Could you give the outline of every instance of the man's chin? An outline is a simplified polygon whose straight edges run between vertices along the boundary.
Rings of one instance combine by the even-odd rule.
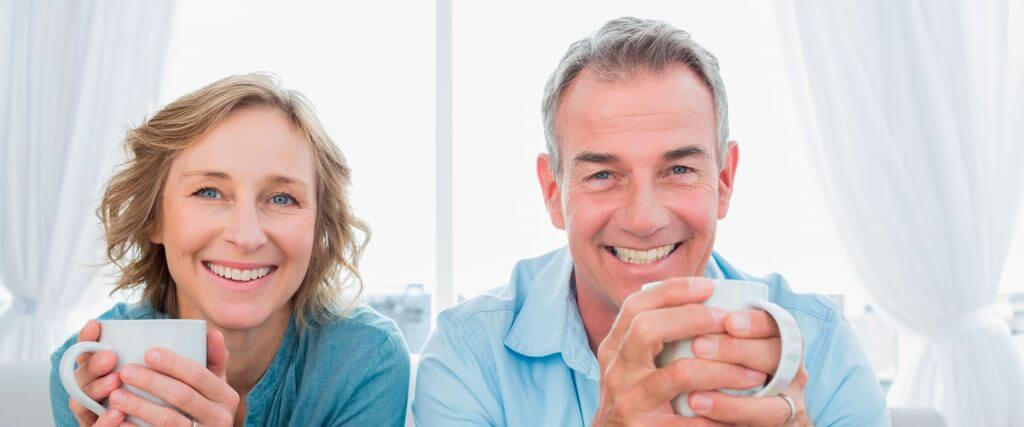
[[[611,298],[620,306],[628,296],[641,290],[642,287],[647,284],[675,278],[693,276],[693,274],[683,271],[665,271],[649,274],[632,274],[619,271],[606,275],[610,279],[605,281]]]

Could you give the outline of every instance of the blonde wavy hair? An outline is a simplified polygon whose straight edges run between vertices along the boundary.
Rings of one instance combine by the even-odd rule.
[[[283,112],[306,137],[314,153],[317,182],[317,211],[314,243],[306,276],[289,303],[299,325],[309,326],[311,321],[321,321],[334,316],[342,316],[349,304],[344,303],[343,293],[353,285],[356,289],[354,303],[364,286],[357,266],[370,236],[368,225],[353,214],[349,201],[350,171],[343,156],[320,123],[310,103],[300,92],[283,88],[274,76],[261,73],[226,77],[171,102],[139,126],[127,132],[124,142],[127,160],[109,181],[97,212],[106,232],[106,253],[108,260],[119,268],[121,274],[113,291],[141,291],[142,299],[160,312],[175,316],[178,310],[174,283],[167,265],[163,245],[151,243],[149,238],[160,217],[159,207],[162,190],[173,160],[236,109],[255,106],[275,108]]]

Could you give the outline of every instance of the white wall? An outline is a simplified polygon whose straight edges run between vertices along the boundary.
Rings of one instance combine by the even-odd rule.
[[[539,108],[542,86],[569,43],[593,31],[606,20],[624,15],[660,18],[687,30],[719,57],[729,95],[733,138],[740,143],[741,160],[732,210],[721,224],[717,249],[750,274],[781,272],[799,292],[844,293],[855,310],[866,300],[835,233],[800,134],[800,121],[791,99],[771,3],[760,1],[559,1],[526,0],[503,4],[457,0],[453,3],[454,101],[454,291],[469,297],[505,282],[515,260],[540,254],[564,244],[564,236],[548,223],[534,175],[534,158],[544,147]],[[372,223],[373,238],[362,267],[369,291],[393,290],[413,281],[436,287],[435,180],[435,28],[434,2],[298,2],[185,0],[178,2],[160,102],[164,103],[214,80],[233,73],[270,70],[311,98],[325,125],[349,159],[354,172],[352,199],[358,214]],[[1024,209],[1002,282],[1003,291],[1024,290]],[[82,308],[72,320],[74,326],[106,309],[113,301],[106,299],[108,276],[96,279],[95,306]],[[0,286],[0,309],[9,302],[9,294]]]

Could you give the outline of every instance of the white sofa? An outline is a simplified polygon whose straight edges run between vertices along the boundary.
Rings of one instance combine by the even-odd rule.
[[[0,364],[0,425],[9,426],[53,426],[49,396],[49,382],[50,366],[49,361]]]
[[[0,425],[9,426],[53,426],[49,396],[49,375],[50,367],[48,361],[0,364]],[[907,427],[928,426],[943,427],[945,424],[940,414],[933,409],[917,408],[891,408],[893,427]],[[413,354],[411,377],[411,385],[415,385],[416,363],[418,358]],[[411,415],[407,419],[406,426],[412,426]]]

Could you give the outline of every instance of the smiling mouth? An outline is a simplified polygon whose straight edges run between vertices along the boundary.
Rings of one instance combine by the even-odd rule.
[[[623,247],[611,246],[605,246],[605,249],[621,261],[630,264],[647,264],[659,261],[669,256],[681,244],[679,242],[645,250]]]
[[[202,263],[206,268],[214,274],[220,277],[237,282],[247,282],[262,278],[270,274],[278,268],[272,265],[251,269],[237,269],[213,263],[208,261]]]

